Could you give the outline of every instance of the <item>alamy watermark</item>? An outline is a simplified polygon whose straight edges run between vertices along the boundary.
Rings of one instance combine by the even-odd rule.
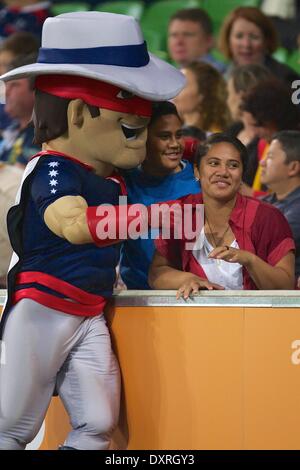
[[[162,239],[169,240],[167,239],[185,240],[185,249],[190,250],[195,249],[204,224],[204,208],[203,204],[186,204],[175,201],[173,202],[155,203],[149,206],[139,203],[127,205],[127,196],[119,196],[119,206],[107,204],[102,204],[97,207],[96,216],[100,218],[96,226],[96,235],[99,240],[115,239],[124,240],[128,239],[135,240],[139,238],[144,239],[155,239],[159,235]]]
[[[300,80],[294,80],[292,83],[292,89],[296,89],[295,90],[292,94],[292,103],[296,105],[299,105],[300,103]]]

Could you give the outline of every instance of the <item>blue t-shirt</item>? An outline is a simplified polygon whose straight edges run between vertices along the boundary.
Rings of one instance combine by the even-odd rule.
[[[189,194],[196,194],[201,191],[199,183],[195,178],[192,165],[186,161],[182,161],[183,168],[180,172],[174,173],[162,178],[157,178],[146,174],[140,167],[123,173],[126,184],[129,204],[137,203],[141,203],[147,206],[155,203],[178,199]],[[148,282],[148,271],[155,251],[154,240],[159,233],[158,229],[152,229],[147,239],[127,240],[123,245],[121,250],[120,273],[122,278],[128,289],[150,289]]]
[[[82,196],[89,206],[96,206],[103,203],[117,205],[120,192],[119,186],[116,182],[100,177],[81,164],[63,157],[54,155],[49,155],[41,157],[34,170],[28,196],[24,205],[24,216],[22,224],[22,244],[21,263],[18,272],[34,271],[48,274],[90,293],[107,297],[111,295],[115,278],[115,268],[119,259],[119,244],[99,248],[94,243],[75,245],[56,235],[48,228],[44,221],[44,213],[47,207],[59,198],[66,196]],[[49,293],[49,289],[38,284],[34,285],[20,286],[16,288],[34,287]],[[61,297],[58,293],[50,291],[54,295]]]

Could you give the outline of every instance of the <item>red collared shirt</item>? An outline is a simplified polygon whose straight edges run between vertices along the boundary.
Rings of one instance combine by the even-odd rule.
[[[289,224],[279,210],[269,204],[265,203],[253,198],[243,196],[238,193],[236,203],[230,215],[229,224],[234,234],[240,249],[248,251],[255,254],[270,265],[274,266],[290,251],[295,249],[295,245]],[[172,238],[168,240],[163,239],[160,237],[154,241],[158,251],[174,266],[178,266],[179,262],[183,271],[193,273],[206,280],[206,274],[201,266],[193,255],[193,251],[185,249],[187,240],[184,236],[181,240]],[[243,285],[245,290],[255,290],[257,288],[247,271],[243,266]],[[202,194],[191,195],[181,200],[181,204],[203,204]]]

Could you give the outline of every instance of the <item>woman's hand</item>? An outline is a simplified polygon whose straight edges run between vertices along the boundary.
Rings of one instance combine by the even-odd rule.
[[[246,266],[253,262],[255,255],[248,251],[242,250],[224,245],[225,246],[218,247],[214,249],[209,253],[208,258],[217,259],[221,259],[228,262],[233,263],[238,263],[242,265],[242,266]]]
[[[194,294],[198,293],[199,290],[205,290],[203,289],[212,290],[224,290],[224,287],[210,282],[206,279],[202,279],[197,276],[193,275],[189,273],[187,280],[179,288],[176,295],[177,300],[182,297],[186,299]]]

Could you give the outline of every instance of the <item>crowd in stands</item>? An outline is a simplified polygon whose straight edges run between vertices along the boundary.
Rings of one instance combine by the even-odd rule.
[[[140,202],[146,205],[176,199],[184,201],[197,195],[207,208],[201,248],[187,254],[178,242],[157,240],[153,266],[149,269],[155,252],[154,238],[128,241],[123,244],[120,266],[121,279],[129,289],[174,288],[185,297],[200,288],[289,289],[300,285],[300,140],[300,105],[292,100],[293,84],[300,82],[300,66],[293,68],[275,58],[278,48],[296,49],[298,40],[300,61],[300,0],[282,2],[263,0],[258,7],[237,6],[224,19],[216,36],[213,20],[204,8],[192,7],[174,12],[168,20],[168,30],[161,33],[166,37],[166,58],[181,69],[186,78],[186,86],[172,103],[163,102],[153,107],[153,115],[149,125],[146,158],[141,167],[124,173],[130,203]],[[8,267],[10,252],[5,220],[8,209],[12,205],[24,169],[30,157],[41,149],[35,144],[32,120],[34,97],[34,82],[23,78],[7,82],[5,103],[0,106],[0,288],[5,286],[5,273]],[[16,67],[36,62],[41,39],[41,31],[44,20],[53,14],[51,9],[57,2],[26,0],[3,0],[0,12],[0,75]],[[239,226],[237,214],[243,214],[243,226]],[[89,4],[100,9],[102,3],[98,1]],[[146,9],[155,2],[143,2]]]

